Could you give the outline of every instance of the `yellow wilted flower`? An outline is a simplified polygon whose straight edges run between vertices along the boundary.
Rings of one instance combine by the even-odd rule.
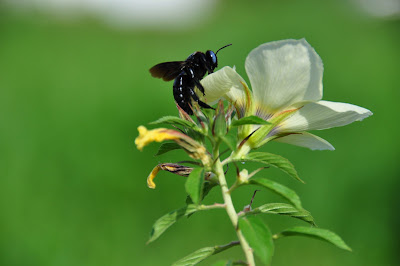
[[[210,167],[212,163],[211,157],[204,146],[185,134],[181,132],[171,129],[161,128],[150,130],[143,126],[138,126],[139,136],[135,139],[135,143],[138,149],[142,150],[144,146],[145,146],[152,142],[161,142],[167,140],[173,140],[179,145],[188,153],[191,158],[201,160],[204,166]]]

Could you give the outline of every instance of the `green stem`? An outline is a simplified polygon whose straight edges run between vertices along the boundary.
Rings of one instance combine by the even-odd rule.
[[[225,208],[227,213],[236,231],[239,240],[246,257],[247,262],[249,266],[254,266],[255,264],[253,253],[251,248],[246,240],[243,235],[238,225],[238,216],[233,204],[232,200],[226,180],[221,161],[220,162],[219,155],[219,145],[214,146],[214,158],[218,158],[214,164],[214,172],[218,177],[222,192],[223,200],[224,198]]]
[[[213,254],[213,255],[221,252],[227,249],[229,249],[229,248],[240,244],[240,241],[232,241],[232,242],[225,245],[218,246],[214,247],[216,248],[216,250]]]
[[[236,180],[235,183],[230,187],[228,191],[230,195],[236,188],[238,188],[240,186],[238,182]]]
[[[198,206],[198,209],[201,210],[218,209],[216,208],[225,208],[226,206],[225,204],[215,203],[212,205],[202,205]]]

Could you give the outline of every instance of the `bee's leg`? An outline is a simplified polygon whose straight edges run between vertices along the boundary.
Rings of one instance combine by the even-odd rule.
[[[215,109],[207,104],[200,100],[194,91],[195,90],[190,89],[192,90],[190,90],[191,96],[193,99],[194,100],[198,103],[200,107],[210,109],[216,110]]]
[[[194,79],[195,84],[200,91],[202,92],[203,96],[205,96],[205,93],[204,88],[198,79],[194,78],[193,81]]]
[[[204,55],[200,57],[202,62],[204,66],[208,72],[208,74],[214,73],[213,72],[213,71],[209,66],[206,59],[205,55],[203,54]]]
[[[199,99],[198,103],[200,107],[204,108],[211,109],[215,110],[216,109],[212,107],[205,103],[200,100]]]

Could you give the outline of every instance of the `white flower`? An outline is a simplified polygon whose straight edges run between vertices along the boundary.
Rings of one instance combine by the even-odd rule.
[[[263,126],[253,125],[242,126],[239,130],[241,140],[246,139],[245,146],[248,145],[242,153],[246,153],[252,148],[256,148],[271,140],[282,142],[309,148],[313,150],[334,150],[333,146],[325,140],[305,131],[312,130],[319,130],[346,125],[355,121],[359,121],[373,114],[370,110],[351,104],[326,101],[322,101],[322,87],[323,65],[320,57],[304,38],[300,40],[283,40],[263,44],[251,51],[246,60],[245,65],[246,71],[252,86],[252,94],[248,88],[243,78],[233,69],[229,67],[225,67],[203,79],[201,84],[205,87],[206,101],[211,102],[223,97],[233,103],[237,110],[238,118],[251,115],[255,115],[271,123]]]

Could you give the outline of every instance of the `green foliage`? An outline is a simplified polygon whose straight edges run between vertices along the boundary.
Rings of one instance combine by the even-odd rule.
[[[285,198],[290,202],[295,205],[297,209],[302,209],[301,202],[299,197],[295,191],[281,184],[271,180],[261,177],[252,177],[248,182],[248,184],[252,184],[256,185],[261,186],[268,189]]]
[[[349,251],[351,251],[351,248],[336,234],[328,230],[319,228],[311,227],[306,227],[299,226],[291,228],[290,228],[283,231],[275,235],[274,234],[274,239],[276,239],[287,236],[305,236],[314,238],[328,242],[342,249]]]
[[[155,240],[162,234],[172,225],[179,219],[184,216],[187,216],[197,211],[198,211],[198,207],[195,205],[188,205],[184,207],[177,210],[175,210],[159,218],[154,224],[151,231],[150,237],[147,243],[151,243]]]
[[[274,246],[273,242],[272,235],[269,229],[259,217],[253,216],[247,217],[241,217],[239,220],[239,226],[245,238],[248,242],[250,246],[254,251],[257,256],[263,263],[268,265],[271,261],[274,251]]]
[[[165,142],[167,143],[162,143],[159,148],[155,156],[158,156],[166,153],[170,151],[178,149],[183,149],[177,143],[173,142]]]
[[[244,162],[246,161],[259,162],[267,165],[271,165],[277,168],[278,168],[297,180],[304,183],[299,177],[293,165],[285,158],[281,156],[265,152],[252,152],[239,159],[236,160]]]
[[[182,126],[182,127],[191,129],[199,133],[202,133],[203,135],[203,130],[195,124],[181,118],[173,116],[165,116],[148,124],[156,125],[163,124],[167,124],[177,126]]]
[[[192,200],[194,204],[199,204],[202,198],[204,182],[204,172],[203,168],[194,168],[188,177],[186,182],[185,185],[186,191],[189,195]]]
[[[251,115],[251,116],[244,117],[240,119],[232,121],[231,126],[239,126],[252,124],[255,125],[262,125],[269,124],[271,123],[263,119],[256,116]]]
[[[204,260],[210,256],[213,255],[216,250],[215,247],[207,247],[198,250],[192,253],[176,262],[171,265],[176,266],[186,266],[195,265],[200,262]]]
[[[184,216],[188,217],[200,210],[218,208],[225,208],[231,217],[236,214],[238,226],[238,240],[224,246],[207,247],[200,249],[177,261],[172,265],[194,265],[213,255],[242,242],[248,244],[252,249],[245,251],[247,258],[252,257],[253,252],[264,264],[270,265],[274,251],[273,239],[293,235],[301,235],[313,237],[327,241],[343,249],[350,249],[336,234],[323,229],[303,227],[293,227],[273,236],[270,230],[257,214],[275,214],[297,219],[315,226],[314,220],[310,213],[302,208],[301,200],[295,191],[281,184],[263,177],[253,176],[258,173],[257,169],[251,174],[243,174],[232,187],[231,193],[238,187],[248,185],[255,185],[269,190],[284,198],[291,203],[268,203],[253,209],[246,209],[238,214],[232,213],[232,209],[220,204],[208,205],[199,205],[211,189],[226,181],[224,175],[219,150],[218,155],[215,159],[210,151],[211,158],[205,161],[207,166],[197,167],[193,168],[186,181],[185,188],[188,195],[186,200],[187,206],[165,215],[156,221],[148,242],[152,242],[180,218]],[[166,116],[152,123],[155,124],[163,123],[183,126],[184,131],[190,136],[202,143],[209,127],[213,129],[208,137],[213,152],[218,149],[222,140],[234,153],[225,160],[224,164],[237,161],[244,162],[256,162],[275,167],[297,180],[303,182],[299,177],[293,165],[285,157],[265,152],[253,152],[243,155],[239,158],[234,157],[237,147],[237,130],[228,131],[227,121],[223,105],[220,101],[214,115],[209,109],[205,114],[201,113],[196,114],[198,125],[176,117]],[[253,116],[231,122],[233,127],[251,124],[268,124],[263,119]],[[161,155],[173,150],[181,148],[177,143],[166,143],[161,146],[156,155]],[[193,156],[206,157],[203,152],[196,155],[199,146],[192,146],[191,151]],[[243,262],[221,261],[215,265],[237,265]],[[221,191],[228,190],[224,184]]]
[[[196,126],[196,125],[188,121],[175,116],[165,116],[160,118],[155,121],[148,123],[154,125],[164,124],[175,125],[179,125],[188,128],[194,129]]]
[[[283,203],[268,203],[270,204],[265,204],[254,209],[248,212],[245,212],[244,215],[248,215],[261,213],[272,214],[277,214],[291,217],[299,219],[311,224],[311,225],[315,226],[315,223],[313,218],[309,212],[303,209],[299,209],[289,204]]]
[[[212,189],[218,185],[216,182],[210,181],[205,181],[203,185],[203,189],[201,195],[201,201],[205,198]],[[186,199],[186,204],[192,204],[194,203],[189,195],[188,195]]]
[[[239,242],[232,242],[228,244],[220,246],[208,247],[200,249],[194,252],[174,263],[173,266],[184,266],[195,265],[200,262],[204,260],[212,255],[219,253],[239,244]],[[221,264],[224,265],[230,265],[228,261],[228,264]]]

